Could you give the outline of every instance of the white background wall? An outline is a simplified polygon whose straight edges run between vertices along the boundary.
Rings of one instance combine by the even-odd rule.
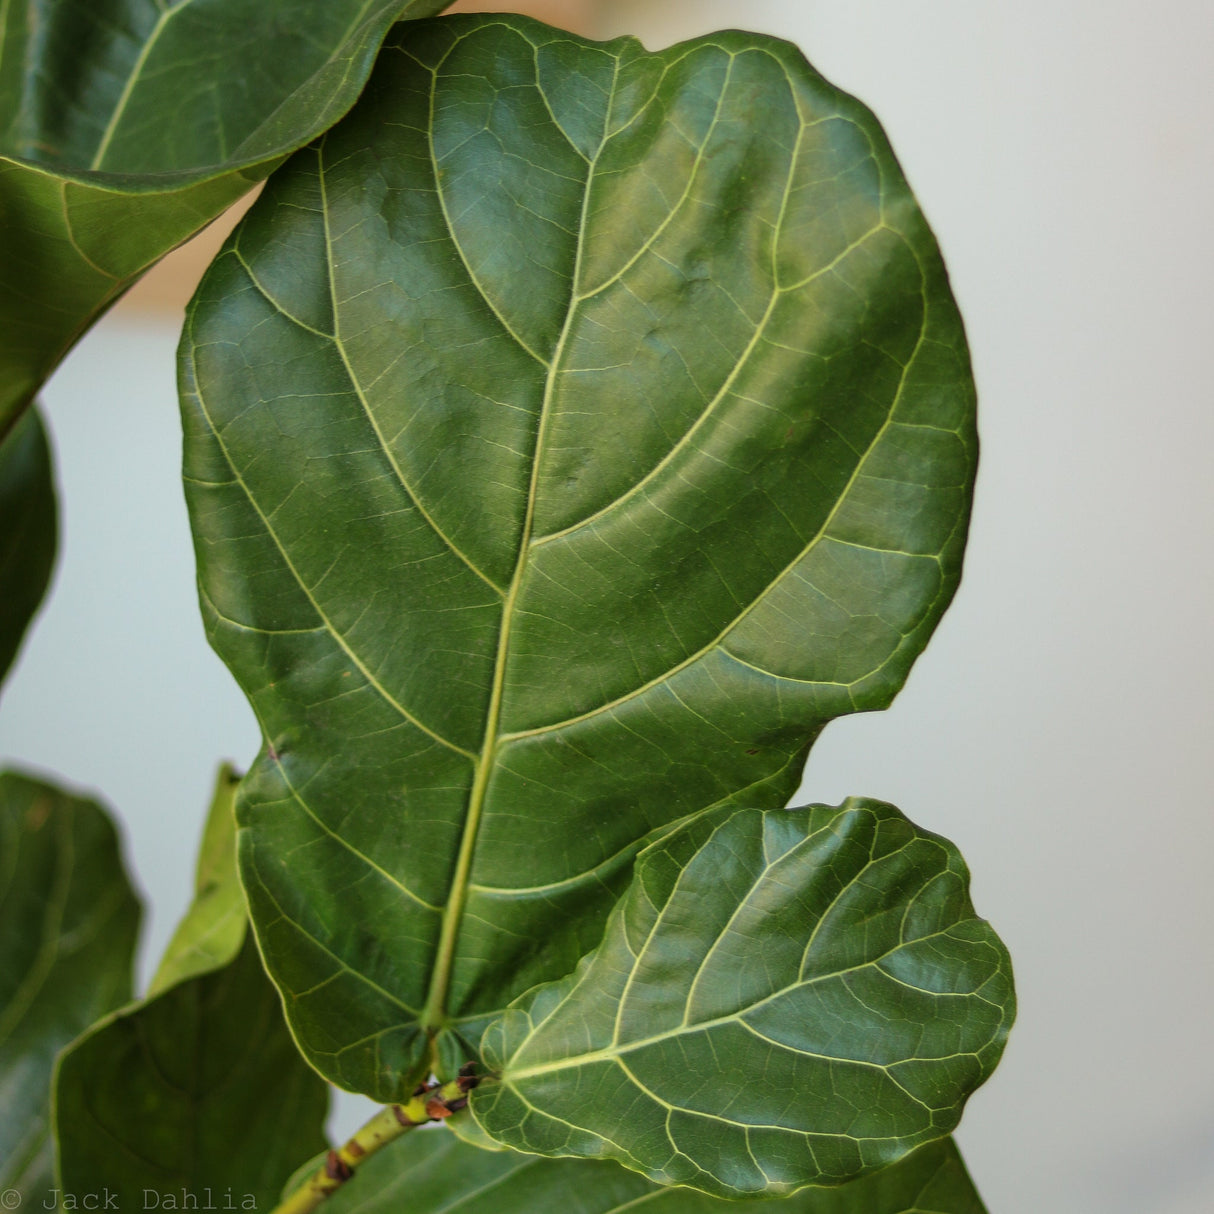
[[[975,901],[1006,937],[1016,961],[1022,1013],[1000,1072],[973,1100],[959,1138],[994,1214],[1209,1214],[1214,1208],[1214,784],[1210,770],[1214,505],[1214,294],[1214,9],[1208,1],[884,0],[601,0],[601,33],[637,32],[651,46],[733,24],[794,39],[822,72],[869,103],[881,117],[942,243],[968,325],[982,398],[983,459],[965,584],[893,710],[831,725],[807,769],[806,798],[835,801],[850,792],[883,797],[960,844],[974,871]],[[102,790],[127,818],[129,853],[153,905],[148,965],[183,907],[213,758],[252,756],[258,734],[240,695],[204,644],[194,602],[190,548],[178,483],[171,326],[115,316],[84,342],[48,390],[65,501],[65,539],[56,591],[0,704],[0,752]]]

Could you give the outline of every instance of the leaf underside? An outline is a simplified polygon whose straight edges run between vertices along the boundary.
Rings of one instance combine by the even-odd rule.
[[[27,629],[46,592],[54,562],[57,536],[57,510],[49,445],[41,418],[33,409],[0,445],[0,684],[4,680],[14,660]]]
[[[437,1214],[456,1209],[462,1214],[611,1214],[643,1209],[646,1214],[722,1214],[750,1210],[782,1211],[786,1214],[986,1214],[952,1139],[930,1144],[889,1168],[836,1189],[805,1189],[775,1206],[722,1200],[685,1188],[664,1188],[609,1162],[549,1159],[510,1152],[482,1152],[439,1130],[410,1134],[364,1162],[353,1179],[326,1202],[327,1214]]]
[[[24,0],[0,6],[0,368],[0,436],[4,433],[72,343],[143,270],[220,213],[282,158],[335,121],[358,96],[383,36],[394,20],[437,13],[448,0],[332,0],[312,5],[283,0]]]
[[[51,1074],[57,1052],[98,1018],[130,998],[133,961],[140,911],[123,866],[115,830],[99,805],[18,773],[0,773],[0,1186],[31,1202],[45,1198],[53,1185],[53,1148],[49,1137]]]
[[[1001,1053],[1015,1012],[1009,956],[988,924],[974,915],[964,863],[951,843],[916,828],[892,806],[853,798],[840,807],[712,811],[653,844],[638,859],[632,886],[609,921],[603,943],[570,976],[528,993],[485,1032],[484,1063],[500,1078],[476,1091],[471,1108],[481,1129],[507,1146],[544,1155],[610,1156],[663,1184],[689,1185],[725,1196],[786,1193],[810,1184],[833,1184],[886,1165],[955,1128],[968,1095],[991,1073]]]
[[[875,118],[816,74],[792,46],[761,36],[727,32],[649,55],[635,40],[589,43],[523,18],[480,16],[412,23],[393,34],[356,109],[277,173],[198,289],[180,350],[187,482],[208,635],[249,695],[267,740],[238,798],[242,872],[260,945],[302,1049],[335,1082],[385,1100],[401,1098],[427,1066],[446,1074],[477,1050],[483,1027],[523,990],[565,975],[597,942],[647,834],[711,806],[780,807],[793,795],[809,743],[832,717],[887,705],[926,641],[958,580],[974,469],[973,390],[963,333],[937,249]]]
[[[283,1021],[277,994],[265,974],[242,913],[234,922],[230,908],[241,903],[235,863],[232,803],[237,781],[226,767],[220,772],[201,851],[194,900],[171,943],[148,996],[100,1022],[61,1056],[55,1075],[55,1124],[60,1188],[69,1193],[109,1191],[120,1208],[148,1208],[148,1192],[171,1195],[233,1192],[238,1203],[250,1194],[262,1210],[272,1207],[296,1163],[326,1146],[323,1127],[328,1104],[328,1088],[300,1057]]]

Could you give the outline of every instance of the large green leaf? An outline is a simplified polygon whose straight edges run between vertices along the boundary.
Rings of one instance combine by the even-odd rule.
[[[126,875],[113,825],[99,805],[20,774],[0,773],[0,1188],[14,1190],[30,1204],[43,1201],[52,1186],[52,1146],[49,1138],[51,1073],[56,1053],[101,1016],[130,998],[133,961],[140,911]]]
[[[842,807],[712,811],[643,851],[630,889],[609,921],[603,943],[569,977],[526,994],[484,1034],[485,1063],[500,1077],[475,1093],[471,1109],[483,1130],[508,1146],[545,1155],[610,1156],[662,1183],[689,1185],[725,1196],[788,1192],[810,1184],[831,1184],[887,1164],[954,1129],[967,1096],[994,1070],[1015,1013],[1009,958],[993,930],[973,913],[965,864],[951,843],[916,828],[890,805],[850,798]]]
[[[458,1209],[459,1214],[615,1214],[642,1209],[648,1214],[743,1214],[749,1211],[789,1214],[986,1214],[952,1140],[929,1144],[894,1166],[835,1189],[806,1189],[776,1206],[720,1200],[685,1188],[664,1188],[609,1162],[549,1159],[506,1151],[479,1151],[438,1130],[409,1134],[363,1163],[352,1180],[326,1201],[324,1214],[441,1214]]]
[[[282,158],[334,122],[358,96],[385,33],[395,18],[433,15],[450,0],[173,0],[21,0],[0,5],[0,433],[2,435],[79,334],[148,266],[207,223]]]
[[[251,1194],[260,1209],[271,1208],[295,1165],[325,1146],[323,1127],[328,1101],[327,1087],[297,1053],[283,1020],[278,995],[265,975],[243,913],[233,922],[232,905],[240,901],[235,863],[232,803],[236,782],[230,770],[221,770],[199,860],[195,899],[172,942],[148,997],[103,1020],[61,1056],[55,1078],[55,1121],[61,1188],[70,1193],[109,1191],[122,1209],[148,1208],[147,1191],[181,1202],[181,1194],[232,1189],[238,1203]]]
[[[0,444],[0,684],[10,669],[26,630],[45,594],[54,562],[57,534],[56,502],[49,445],[42,421],[33,409]]]
[[[485,1022],[531,985],[563,976],[595,945],[646,833],[715,804],[782,806],[794,793],[809,742],[833,716],[888,704],[949,600],[959,575],[974,464],[973,391],[962,329],[936,246],[873,116],[817,76],[792,46],[756,35],[725,33],[650,55],[633,40],[591,44],[520,17],[465,17],[415,23],[395,33],[361,102],[341,124],[278,172],[203,282],[188,314],[181,359],[187,481],[208,634],[250,696],[266,740],[238,798],[242,871],[260,943],[302,1048],[337,1083],[387,1099],[402,1098],[426,1066],[432,1036],[441,1074],[475,1050]]]

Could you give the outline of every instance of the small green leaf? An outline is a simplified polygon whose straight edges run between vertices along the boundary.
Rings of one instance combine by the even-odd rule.
[[[42,1199],[52,1186],[52,1147],[49,1136],[51,1075],[56,1053],[96,1020],[131,997],[133,958],[140,914],[139,903],[129,884],[113,824],[99,805],[20,774],[0,773],[0,1188],[15,1190],[29,1204]]]
[[[73,342],[150,264],[205,225],[288,154],[334,122],[357,97],[391,22],[439,12],[450,0],[335,0],[303,5],[293,0],[117,0],[27,0],[0,6],[0,399],[1,436]]]
[[[57,515],[51,456],[45,429],[38,413],[32,410],[0,444],[0,684],[10,669],[28,626],[44,596],[53,569],[57,535]]]
[[[227,768],[221,770],[204,837],[195,900],[169,947],[149,997],[105,1019],[62,1055],[55,1076],[55,1120],[61,1188],[73,1192],[111,1190],[121,1208],[147,1208],[147,1190],[182,1204],[182,1195],[232,1189],[238,1203],[248,1194],[262,1210],[272,1206],[296,1164],[325,1147],[323,1125],[328,1103],[328,1087],[301,1059],[283,1021],[278,996],[264,972],[244,916],[233,921],[234,900],[238,900],[231,819],[235,778]]]
[[[1015,1015],[1009,957],[991,927],[973,914],[965,865],[951,843],[916,828],[891,805],[851,798],[840,807],[712,811],[642,852],[630,889],[609,922],[604,941],[567,979],[530,991],[485,1032],[484,1057],[500,1079],[477,1090],[470,1107],[489,1136],[511,1147],[545,1155],[609,1156],[661,1183],[688,1185],[724,1196],[786,1193],[810,1184],[833,1184],[895,1161],[915,1147],[947,1135],[958,1122],[966,1097],[991,1074]]]
[[[353,1178],[325,1203],[325,1214],[440,1214],[456,1210],[461,1214],[612,1214],[643,1209],[646,1214],[850,1214],[986,1214],[951,1138],[927,1145],[895,1165],[840,1187],[807,1189],[780,1203],[726,1201],[684,1188],[665,1188],[609,1162],[549,1159],[508,1151],[490,1152],[476,1149],[439,1130],[408,1134],[362,1164]]]
[[[335,1082],[386,1100],[404,1099],[420,1073],[474,1057],[484,1025],[531,985],[561,977],[596,943],[647,833],[720,802],[775,808],[794,794],[809,743],[832,717],[889,703],[950,599],[959,575],[975,461],[974,396],[964,336],[936,245],[874,117],[822,79],[788,43],[730,31],[649,55],[634,39],[594,44],[517,16],[466,16],[404,25],[390,38],[363,99],[347,118],[277,173],[198,289],[180,348],[187,484],[208,634],[251,698],[266,742],[238,797],[242,872],[260,944],[302,1049]]]
[[[149,998],[188,979],[220,969],[235,959],[243,943],[247,925],[247,911],[236,868],[236,835],[233,803],[240,776],[227,764],[219,772],[198,858],[194,899],[171,940],[148,992]]]

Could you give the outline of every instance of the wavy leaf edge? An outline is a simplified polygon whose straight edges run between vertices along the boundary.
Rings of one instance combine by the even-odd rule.
[[[632,884],[611,915],[601,944],[566,978],[537,987],[515,1001],[484,1033],[485,1062],[497,1079],[474,1092],[470,1108],[480,1130],[511,1149],[552,1156],[609,1157],[661,1184],[685,1185],[721,1197],[784,1196],[812,1185],[838,1185],[894,1165],[911,1151],[951,1134],[969,1096],[997,1066],[1015,1017],[1015,999],[1007,950],[969,900],[969,871],[952,843],[918,827],[888,803],[852,797],[838,806],[814,805],[790,809],[709,811],[655,841],[637,859]]]

